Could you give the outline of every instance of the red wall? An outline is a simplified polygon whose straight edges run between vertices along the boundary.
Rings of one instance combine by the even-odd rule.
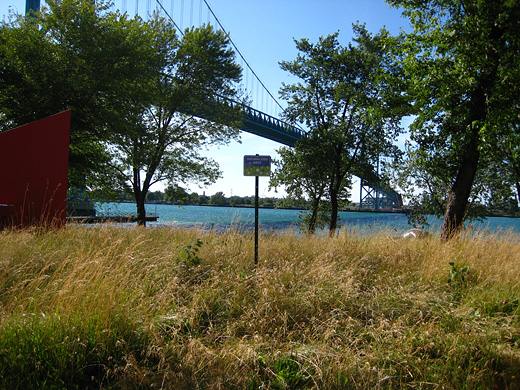
[[[59,227],[65,224],[66,214],[69,141],[71,112],[69,110],[28,124],[11,130],[0,133],[0,226],[55,225]]]

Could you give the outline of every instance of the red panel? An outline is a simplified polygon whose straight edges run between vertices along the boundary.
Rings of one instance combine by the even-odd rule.
[[[64,226],[66,219],[66,209],[70,120],[71,114],[70,110],[28,124],[5,132],[0,133],[0,225],[11,224],[18,226],[24,226],[38,224]]]

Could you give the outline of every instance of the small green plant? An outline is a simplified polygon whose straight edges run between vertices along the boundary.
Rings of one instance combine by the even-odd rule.
[[[187,245],[182,248],[179,253],[179,256],[176,261],[187,266],[196,266],[200,264],[201,260],[198,255],[203,244],[201,240],[197,238],[196,242],[192,244]]]
[[[465,284],[466,282],[466,278],[469,273],[470,266],[464,266],[460,268],[457,267],[454,262],[449,262],[450,268],[449,278],[448,283],[452,285],[453,286],[460,286]]]
[[[276,379],[274,384],[274,388],[285,389],[295,389],[304,387],[310,379],[310,376],[305,373],[301,368],[299,362],[293,357],[289,357],[291,358],[286,358],[276,361],[274,368],[274,372],[276,373]]]

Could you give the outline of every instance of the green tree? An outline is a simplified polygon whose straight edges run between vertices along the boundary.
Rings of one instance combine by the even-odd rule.
[[[308,208],[308,201],[303,197],[299,197],[299,198],[289,195],[283,198],[278,198],[276,202],[275,203],[276,208],[285,209],[304,209]]]
[[[494,174],[490,176],[495,182],[500,178],[504,181],[506,185],[496,189],[500,197],[508,199],[509,209],[513,212],[517,212],[520,202],[520,123],[510,123],[511,131],[507,136],[500,140],[496,150],[498,158],[493,166],[496,167]],[[516,196],[516,207],[513,203],[512,198]]]
[[[149,192],[146,197],[146,201],[149,202],[162,202],[164,199],[164,193],[160,191],[155,191],[153,192]]]
[[[230,204],[229,203],[225,196],[223,192],[217,192],[209,198],[209,204],[215,206],[227,206]]]
[[[172,203],[187,204],[191,201],[190,200],[191,196],[187,193],[185,189],[177,185],[169,185],[165,190],[165,200]]]
[[[209,201],[210,197],[205,195],[204,193],[202,196],[201,194],[199,198],[200,200],[199,204],[201,205],[205,205],[209,204]]]
[[[468,214],[477,174],[489,162],[505,161],[503,157],[498,157],[500,141],[508,139],[519,120],[520,98],[516,87],[520,80],[520,2],[504,0],[389,0],[390,5],[402,7],[414,30],[406,36],[400,51],[409,83],[409,95],[413,101],[416,117],[410,128],[415,164],[447,189],[441,237],[448,239],[461,229]]]
[[[300,174],[314,182],[311,200],[313,213],[318,209],[315,200],[326,195],[330,206],[329,234],[333,235],[337,227],[338,214],[341,206],[347,203],[352,174],[373,178],[373,165],[380,156],[393,155],[398,151],[392,142],[401,131],[399,124],[405,105],[398,91],[402,88],[400,69],[389,54],[386,47],[394,42],[385,30],[372,37],[363,25],[354,25],[355,41],[344,48],[338,43],[338,33],[320,39],[316,45],[305,39],[295,42],[300,53],[295,61],[281,63],[281,67],[300,79],[300,83],[282,86],[281,95],[289,102],[285,115],[289,120],[304,123],[310,130],[310,137],[296,145],[294,157],[305,158],[306,153],[312,160],[305,165],[321,172],[306,175],[301,171],[292,175],[295,181]],[[315,218],[311,217],[310,225],[311,231]],[[322,189],[323,179],[327,182],[326,188]],[[315,155],[313,149],[320,152]]]
[[[194,192],[193,191],[190,195],[189,193],[190,204],[193,205],[200,205],[201,203],[201,197],[198,193]]]
[[[243,204],[243,200],[241,197],[237,196],[231,196],[229,199],[229,205],[232,207],[236,206],[241,205]]]
[[[322,228],[330,223],[330,208],[327,201],[327,190],[329,183],[328,177],[323,173],[327,168],[321,164],[328,162],[327,155],[328,149],[322,141],[315,139],[319,137],[316,132],[312,132],[309,137],[297,142],[294,148],[284,147],[277,151],[282,159],[274,161],[275,169],[271,176],[270,187],[284,186],[285,190],[290,197],[297,198],[308,198],[308,213],[299,213],[303,229],[309,234],[313,234],[317,229]]]
[[[145,226],[145,196],[153,184],[165,180],[171,183],[185,183],[189,181],[207,184],[214,182],[220,175],[217,164],[212,160],[199,155],[200,149],[209,144],[225,144],[232,138],[238,137],[237,122],[240,117],[239,110],[221,102],[223,98],[237,98],[236,83],[241,79],[241,69],[234,61],[234,53],[229,47],[229,39],[223,32],[214,30],[210,25],[185,31],[182,39],[177,39],[173,26],[164,19],[156,16],[148,22],[155,49],[162,57],[161,71],[157,78],[149,84],[150,91],[155,91],[151,104],[146,105],[137,93],[137,99],[128,102],[124,129],[114,133],[111,142],[112,165],[132,187],[136,200],[138,223]]]
[[[61,1],[49,0],[46,7],[33,18],[26,18],[19,15],[0,25],[0,131],[30,122],[68,109],[72,109],[69,167],[69,184],[73,187],[96,189],[114,187],[116,172],[106,163],[110,160],[106,148],[106,142],[111,136],[113,129],[120,128],[120,115],[115,114],[124,111],[127,101],[132,100],[130,94],[137,93],[139,85],[144,89],[149,83],[144,80],[157,70],[158,55],[146,39],[151,34],[145,34],[147,26],[138,19],[130,20],[120,14],[107,12],[106,1],[65,0]]]

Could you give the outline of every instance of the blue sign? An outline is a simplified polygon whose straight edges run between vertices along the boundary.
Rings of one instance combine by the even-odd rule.
[[[244,176],[270,176],[271,168],[271,156],[250,155],[246,155],[244,158]]]

